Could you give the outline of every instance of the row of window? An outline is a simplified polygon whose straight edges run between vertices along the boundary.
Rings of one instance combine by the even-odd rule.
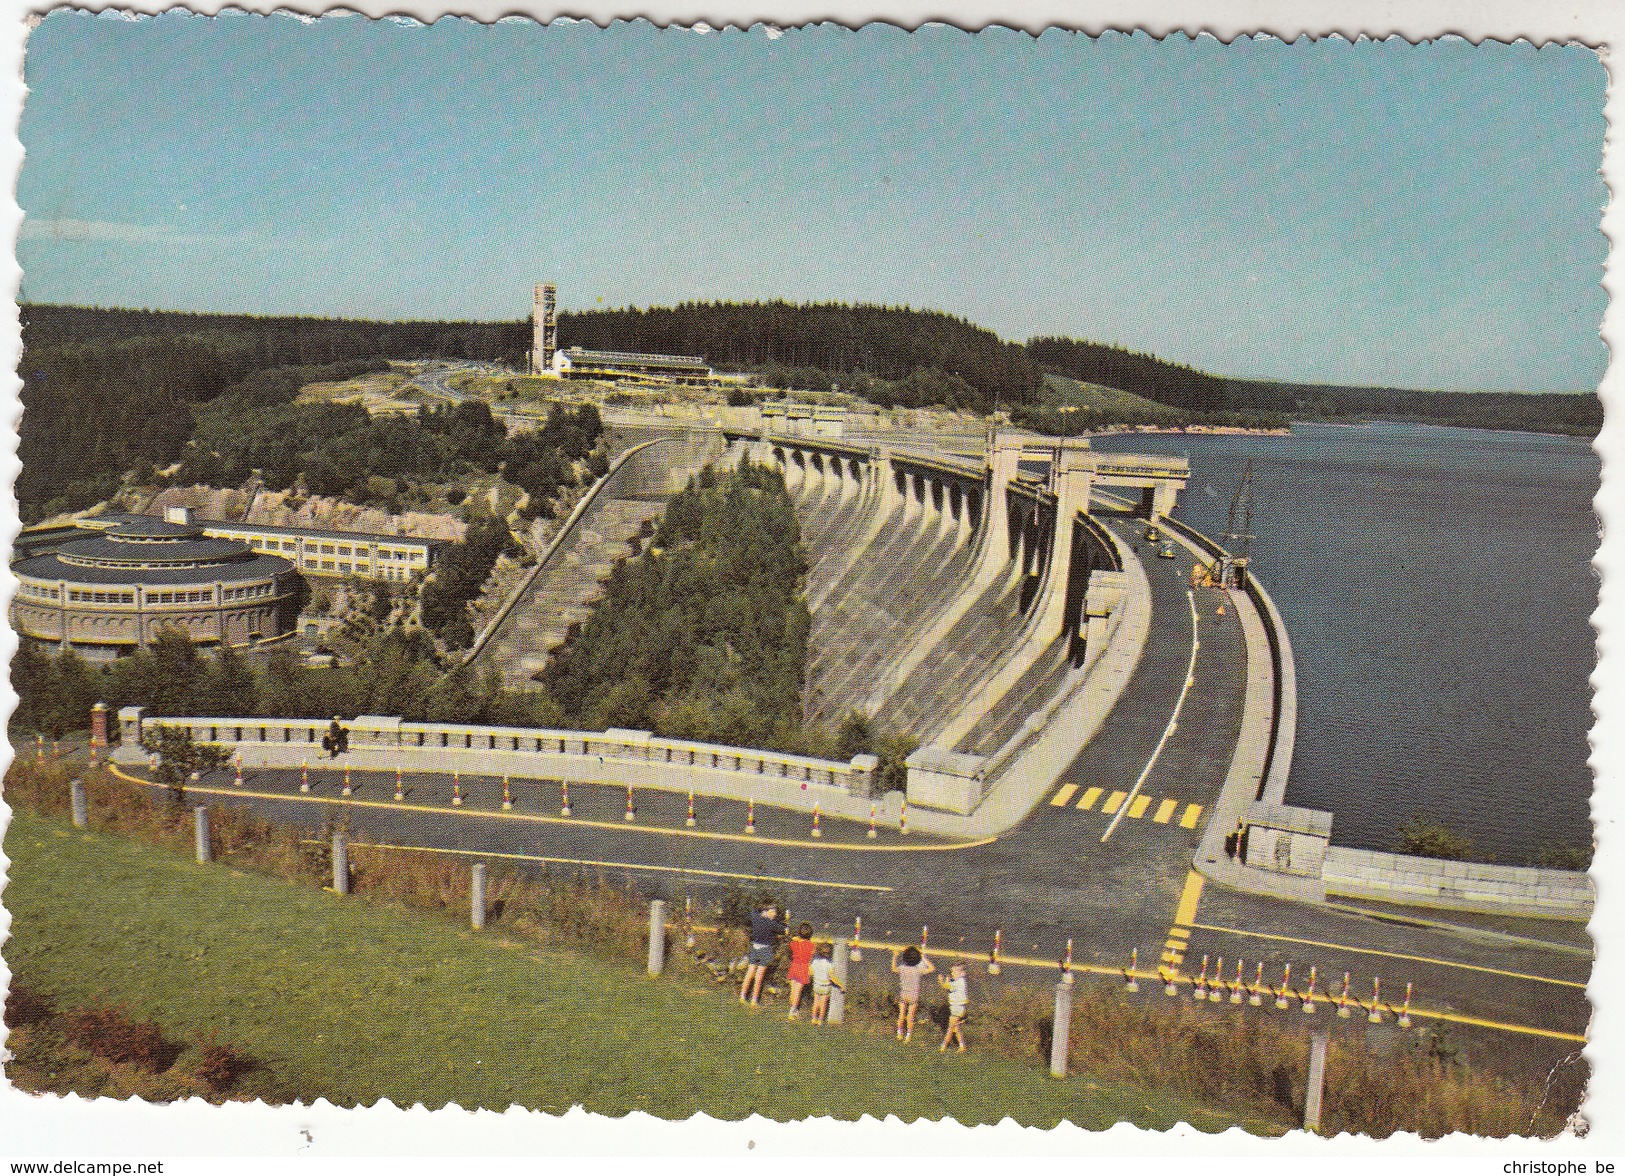
[[[256,534],[220,532],[223,537],[245,542],[262,553],[299,553],[301,541],[297,539],[278,539]],[[305,540],[306,554],[347,557],[368,557],[371,545],[367,544]],[[378,547],[377,559],[422,563],[426,562],[426,554],[422,549]]]
[[[134,591],[75,589],[69,588],[68,593],[68,600],[72,602],[95,603],[113,603],[132,604],[136,601]]]
[[[108,590],[68,588],[67,601],[73,603],[135,604],[137,599],[134,590]],[[214,599],[213,589],[197,589],[155,591],[149,590],[145,593],[145,603],[152,604],[212,603]],[[274,595],[276,587],[270,582],[223,589],[223,598],[228,601],[262,598]],[[21,587],[21,595],[56,601],[61,599],[54,588],[24,583]]]

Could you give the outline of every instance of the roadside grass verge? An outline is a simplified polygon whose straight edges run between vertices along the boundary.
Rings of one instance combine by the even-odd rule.
[[[214,866],[193,864],[191,807],[102,771],[86,773],[91,835],[70,828],[67,809],[71,763],[16,761],[6,775],[5,798],[16,812],[4,845],[13,862],[5,903],[16,919],[5,955],[33,1003],[67,1011],[118,1000],[186,1046],[161,1079],[239,1069],[204,1096],[372,1100],[564,1109],[579,1102],[606,1114],[636,1108],[667,1115],[925,1115],[978,1123],[1010,1115],[1024,1123],[1165,1126],[1181,1116],[1207,1131],[1232,1123],[1272,1134],[1300,1121],[1307,1060],[1305,1035],[1239,1013],[1125,998],[1113,987],[1082,982],[1075,996],[1069,1082],[1047,1079],[1052,999],[1047,989],[1007,985],[974,995],[970,1056],[945,1059],[890,1040],[897,1006],[891,989],[858,974],[841,1031],[785,1024],[781,1009],[742,1011],[714,977],[744,949],[741,915],[759,895],[733,892],[695,917],[724,929],[701,932],[692,953],[675,932],[661,981],[641,976],[648,912],[642,895],[585,874],[490,872],[487,932],[469,933],[469,863],[441,855],[351,846],[351,900],[329,894],[331,827],[312,840],[229,805],[210,805]],[[1475,1067],[1425,1034],[1384,1049],[1333,1040],[1323,1110],[1326,1131],[1552,1135],[1562,1130],[1566,1111],[1528,1086]],[[24,1030],[13,1080],[29,1089],[58,1089],[48,1073],[80,1065],[82,1089],[180,1098],[173,1086],[131,1088],[139,1074],[90,1075],[85,1058],[57,1049],[47,1030]],[[208,1067],[193,1050],[206,1032],[225,1053]],[[918,1038],[929,1041],[934,1004],[926,999]],[[211,996],[195,1001],[193,972]],[[391,1047],[374,1059],[373,1039]]]
[[[215,864],[202,868],[180,855],[18,811],[6,836],[13,874],[5,898],[14,920],[5,955],[19,985],[60,1007],[94,1007],[116,993],[134,1022],[152,1021],[170,1040],[196,1042],[213,1033],[255,1064],[237,1083],[240,1094],[364,1105],[386,1097],[401,1105],[523,1106],[558,1113],[576,1104],[611,1116],[638,1110],[675,1118],[701,1111],[721,1118],[886,1115],[994,1123],[1007,1115],[1040,1127],[1066,1119],[1096,1130],[1123,1120],[1159,1130],[1183,1120],[1211,1132],[1239,1119],[1182,1097],[1088,1076],[1056,1083],[1040,1068],[984,1052],[943,1057],[925,1043],[865,1042],[846,1031],[786,1022],[780,1006],[742,1010],[727,987],[710,986],[680,971],[652,981],[633,965],[487,933]],[[19,1050],[10,1077],[23,1088],[55,1088],[32,1068],[48,1062]],[[1242,1126],[1264,1133],[1284,1129],[1280,1118],[1242,1116]],[[195,1074],[203,1051],[189,1045],[172,1067]]]

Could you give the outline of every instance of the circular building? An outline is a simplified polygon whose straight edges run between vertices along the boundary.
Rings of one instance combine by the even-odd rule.
[[[89,537],[61,542],[53,550],[26,558],[12,566],[20,585],[12,606],[12,622],[20,635],[96,658],[109,658],[153,642],[166,625],[187,633],[196,644],[242,646],[279,637],[291,630],[296,617],[301,580],[290,560],[256,553],[244,542],[206,537],[200,527],[138,518]]]

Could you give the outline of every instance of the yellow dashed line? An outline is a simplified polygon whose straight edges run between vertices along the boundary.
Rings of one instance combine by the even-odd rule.
[[[1225,934],[1297,944],[1436,965],[1585,990],[1586,983],[1542,975],[1512,971],[1427,956],[1387,951],[1378,949],[1205,924],[1193,924],[1201,929]]]
[[[1191,933],[1189,928],[1177,926],[1170,929],[1169,936],[1175,938],[1183,940],[1188,940]]]
[[[1098,787],[1091,787],[1085,791],[1077,806],[1081,810],[1091,810],[1104,791]]]
[[[1157,811],[1152,819],[1155,823],[1162,824],[1168,823],[1179,804],[1178,800],[1165,799],[1160,804]]]
[[[1062,807],[1068,805],[1072,797],[1078,790],[1078,786],[1074,784],[1064,784],[1057,792],[1050,802],[1053,806]]]
[[[1149,806],[1152,798],[1143,794],[1134,799],[1129,808],[1127,815],[1132,819],[1138,819],[1142,817]]]
[[[1179,822],[1182,828],[1194,829],[1198,818],[1203,810],[1203,806],[1196,804],[1188,804]]]
[[[1126,799],[1128,794],[1124,791],[1114,791],[1102,807],[1101,812],[1108,815],[1116,813]]]

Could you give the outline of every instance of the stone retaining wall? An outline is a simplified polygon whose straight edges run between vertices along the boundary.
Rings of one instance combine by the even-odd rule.
[[[1332,847],[1327,850],[1321,876],[1328,894],[1456,909],[1589,920],[1594,906],[1594,890],[1588,874],[1571,871],[1453,861],[1372,851]]]

